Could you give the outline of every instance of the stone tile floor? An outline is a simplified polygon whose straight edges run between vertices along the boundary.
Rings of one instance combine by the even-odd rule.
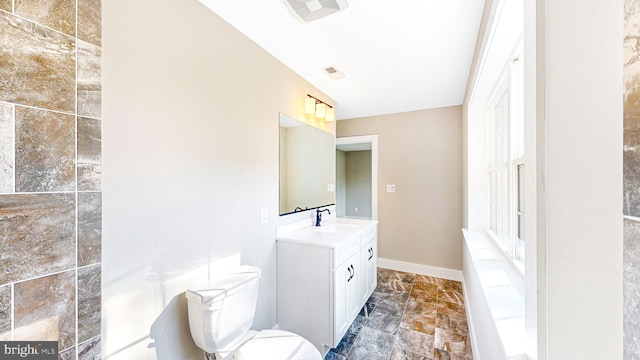
[[[325,360],[353,360],[357,359],[376,360],[473,360],[461,283],[456,281],[378,268],[378,286],[366,304],[369,311],[369,318],[365,317],[362,310],[337,347],[327,353]]]

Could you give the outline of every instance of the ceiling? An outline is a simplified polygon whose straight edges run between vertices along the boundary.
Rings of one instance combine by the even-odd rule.
[[[272,55],[337,102],[336,119],[345,119],[458,105],[463,102],[483,8],[485,0],[348,0],[349,8],[309,23],[302,23],[294,18],[281,0],[199,0],[205,5]],[[332,65],[345,75],[343,79],[333,80],[322,69]]]

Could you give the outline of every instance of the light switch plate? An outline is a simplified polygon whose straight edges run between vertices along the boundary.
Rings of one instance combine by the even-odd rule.
[[[334,184],[328,184],[327,187],[327,191],[329,192],[333,192],[334,190]]]
[[[387,193],[395,193],[395,185],[392,184],[388,184],[387,187]]]
[[[262,208],[261,211],[261,223],[263,224],[268,222],[268,209],[266,208]]]

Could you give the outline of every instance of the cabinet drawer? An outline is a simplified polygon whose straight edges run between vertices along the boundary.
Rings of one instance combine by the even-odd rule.
[[[357,236],[353,238],[348,240],[347,240],[337,248],[336,247],[334,254],[335,260],[334,269],[341,265],[345,261],[360,250],[360,242]]]
[[[376,226],[372,226],[372,227],[365,231],[360,235],[360,241],[361,247],[363,247],[369,242],[377,236],[377,228]]]

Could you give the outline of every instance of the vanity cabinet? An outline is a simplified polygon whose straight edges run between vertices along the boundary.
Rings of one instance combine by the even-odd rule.
[[[337,346],[377,285],[376,270],[377,258],[377,221],[346,219],[337,219],[341,222],[330,223],[320,228],[311,227],[277,236],[277,279],[278,325],[280,329],[295,332],[313,343],[325,355],[329,349]]]

